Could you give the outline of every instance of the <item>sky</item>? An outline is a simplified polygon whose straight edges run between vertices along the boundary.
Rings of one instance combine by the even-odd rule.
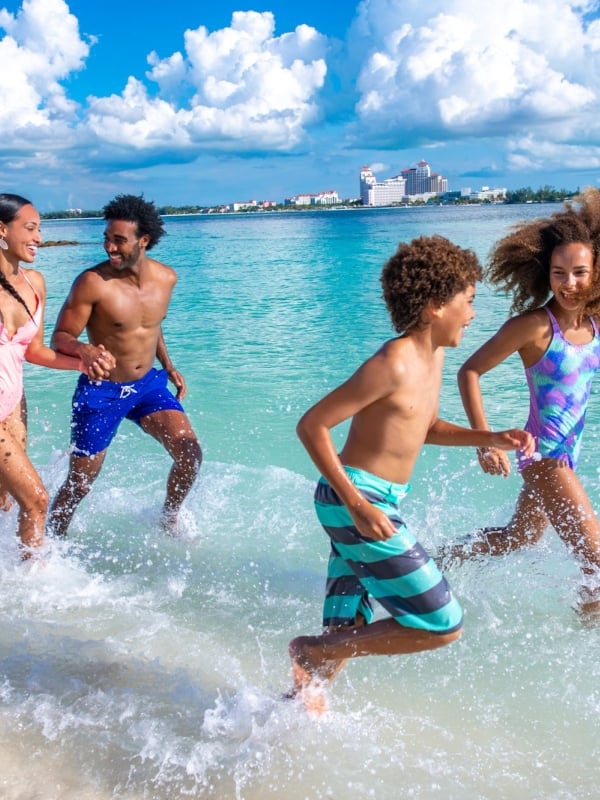
[[[450,189],[544,187],[573,189],[600,185],[600,0],[504,0],[487,4],[479,0],[249,0],[173,0],[163,3],[134,0],[0,0],[0,190],[24,194],[43,212],[68,208],[99,209],[118,192],[141,194],[161,206],[213,205],[266,200],[279,202],[295,194],[336,190],[342,199],[357,197],[359,169],[367,164],[381,181],[423,160],[448,179]]]

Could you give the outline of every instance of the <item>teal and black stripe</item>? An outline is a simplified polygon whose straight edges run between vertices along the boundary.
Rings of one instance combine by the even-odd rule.
[[[326,627],[354,625],[359,613],[369,622],[373,616],[370,598],[377,600],[401,625],[447,634],[462,626],[462,609],[454,597],[447,582],[434,562],[406,527],[398,512],[399,497],[406,493],[407,487],[387,483],[368,473],[352,468],[346,468],[350,477],[366,499],[384,511],[398,529],[395,535],[384,541],[377,541],[363,537],[355,527],[351,516],[330,485],[323,478],[319,481],[315,494],[315,507],[318,518],[331,539],[331,552],[329,562],[323,616],[323,622]]]

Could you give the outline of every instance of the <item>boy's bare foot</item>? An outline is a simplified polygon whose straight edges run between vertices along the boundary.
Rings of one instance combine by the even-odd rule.
[[[303,702],[306,710],[318,717],[327,710],[327,706],[325,690],[327,685],[338,673],[344,665],[345,661],[324,660],[319,654],[324,636],[301,636],[294,639],[290,642],[288,650],[292,663],[292,671],[294,686],[285,696],[289,698],[299,697]]]
[[[306,710],[310,713],[319,716],[326,710],[326,699],[324,695],[324,683],[319,671],[319,664],[311,660],[308,654],[306,644],[316,637],[303,636],[293,639],[290,643],[288,649],[292,664],[293,689],[285,696],[292,698],[297,698],[301,699]]]

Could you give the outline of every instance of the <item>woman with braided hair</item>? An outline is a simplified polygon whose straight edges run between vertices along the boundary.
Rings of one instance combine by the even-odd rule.
[[[26,453],[26,425],[22,409],[24,360],[43,366],[61,369],[84,370],[78,359],[56,352],[43,344],[43,316],[46,293],[43,276],[35,270],[21,268],[20,261],[30,265],[34,260],[41,238],[39,214],[28,200],[16,194],[0,194],[0,504],[6,508],[8,495],[12,496],[19,506],[18,529],[22,559],[28,559],[43,542],[45,521],[48,504],[48,493]],[[89,369],[92,378],[104,377],[106,369],[113,366],[107,353],[106,364],[101,358]]]

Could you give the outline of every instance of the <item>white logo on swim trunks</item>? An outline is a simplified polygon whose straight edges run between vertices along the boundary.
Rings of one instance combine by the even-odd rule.
[[[137,393],[137,391],[133,385],[124,385],[121,389],[120,395],[120,399],[126,399],[133,393]]]

